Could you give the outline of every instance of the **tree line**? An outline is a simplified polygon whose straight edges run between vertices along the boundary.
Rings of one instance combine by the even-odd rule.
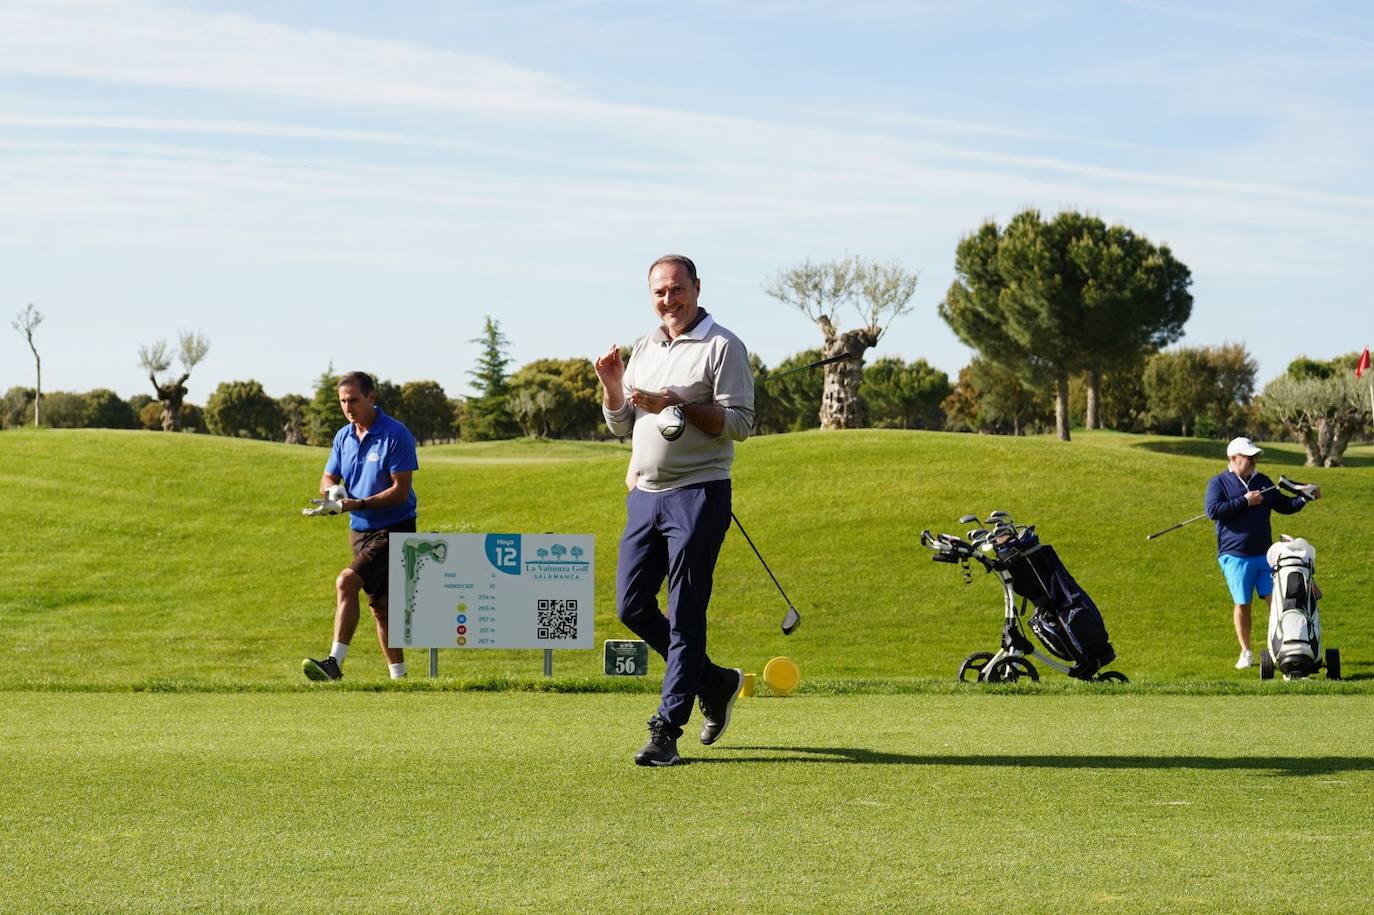
[[[848,256],[783,269],[762,286],[768,295],[805,316],[820,330],[821,346],[791,356],[771,369],[752,355],[756,379],[756,433],[864,427],[947,430],[1016,435],[1053,430],[1066,441],[1073,427],[1225,438],[1244,432],[1258,438],[1288,437],[1304,444],[1310,464],[1338,465],[1348,442],[1371,433],[1368,414],[1350,372],[1354,355],[1323,361],[1302,356],[1256,394],[1256,363],[1241,343],[1174,348],[1192,311],[1191,272],[1170,251],[1128,228],[1068,210],[1047,220],[1030,208],[1000,227],[991,220],[958,241],[954,279],[937,312],[976,356],[952,379],[922,359],[865,358],[895,319],[909,312],[918,277],[900,266]],[[182,332],[175,349],[160,340],[137,351],[153,392],[122,401],[111,391],[41,392],[41,364],[33,333],[43,316],[30,305],[12,322],[34,353],[36,387],[12,387],[0,400],[0,427],[22,425],[31,412],[34,424],[199,431],[312,445],[328,444],[344,420],[337,402],[332,364],[317,379],[312,394],[271,398],[254,379],[221,383],[201,407],[186,401],[188,379],[210,345],[200,334]],[[526,437],[605,438],[597,377],[588,359],[538,359],[510,371],[509,340],[489,316],[476,339],[480,356],[468,374],[476,394],[451,398],[438,381],[378,382],[378,403],[409,426],[421,443]],[[846,356],[816,372],[799,372],[770,382],[768,377],[833,356]]]
[[[1370,434],[1366,397],[1351,375],[1356,353],[1324,361],[1301,357],[1256,393],[1256,362],[1239,342],[1214,346],[1173,348],[1104,374],[1099,380],[1098,407],[1100,427],[1119,431],[1227,439],[1241,433],[1269,440],[1287,438],[1305,444],[1309,465],[1337,465],[1348,443]],[[422,444],[517,437],[595,439],[608,437],[601,413],[601,391],[588,359],[538,359],[507,373],[506,341],[497,322],[489,319],[484,328],[483,353],[473,373],[479,394],[451,398],[438,381],[377,382],[378,403],[408,426]],[[1055,392],[1028,386],[1015,373],[977,356],[953,378],[924,361],[884,356],[860,367],[858,393],[848,407],[858,426],[1017,435],[1047,433],[1056,428]],[[331,365],[318,375],[311,395],[269,396],[257,380],[221,382],[203,406],[178,400],[176,429],[315,446],[327,445],[345,421],[337,401],[337,374]],[[768,378],[820,360],[822,348],[801,351],[771,367],[751,354],[756,379],[755,434],[771,434],[821,428],[825,380],[820,372],[799,372],[770,382]],[[168,429],[168,405],[143,392],[126,400],[110,389],[83,392],[50,391],[43,395],[42,425],[57,428]],[[13,387],[0,396],[0,428],[14,428],[32,423],[35,388]],[[1085,427],[1090,379],[1084,373],[1069,378],[1067,408],[1072,426]]]

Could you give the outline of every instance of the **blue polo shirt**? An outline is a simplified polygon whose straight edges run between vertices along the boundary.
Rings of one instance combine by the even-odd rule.
[[[335,436],[325,471],[328,475],[340,477],[352,498],[361,499],[380,493],[391,486],[393,473],[418,470],[415,439],[403,424],[387,415],[378,407],[377,418],[361,440],[356,437],[352,423],[344,426]],[[351,513],[350,526],[355,531],[376,530],[416,517],[417,499],[413,486],[406,502],[399,505],[377,509],[356,510]]]
[[[1299,511],[1307,499],[1301,496],[1288,496],[1275,489],[1264,493],[1260,505],[1249,506],[1245,497],[1246,492],[1262,490],[1272,485],[1271,479],[1257,470],[1248,481],[1243,481],[1230,469],[1212,478],[1208,483],[1204,506],[1207,516],[1215,522],[1219,555],[1263,556],[1273,541],[1270,520],[1271,510],[1290,515]]]

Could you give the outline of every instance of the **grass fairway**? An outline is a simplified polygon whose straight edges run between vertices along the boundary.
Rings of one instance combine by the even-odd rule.
[[[1276,527],[1316,543],[1327,642],[1341,647],[1347,681],[1284,684],[1232,669],[1234,643],[1209,526],[1199,523],[1148,545],[1143,535],[1199,511],[1204,482],[1221,467],[1220,444],[1096,433],[1072,442],[880,431],[772,436],[744,443],[736,466],[734,506],[805,616],[790,640],[776,630],[784,607],[741,537],[727,536],[712,597],[711,654],[756,672],[776,653],[797,658],[804,678],[798,697],[743,699],[726,739],[709,749],[684,736],[685,768],[646,771],[632,765],[659,683],[601,677],[599,652],[561,652],[547,682],[537,652],[444,652],[441,679],[388,683],[372,634],[360,629],[341,685],[306,684],[298,662],[328,645],[334,576],[347,558],[344,520],[300,518],[326,457],[322,450],[190,435],[50,430],[0,435],[0,527],[7,586],[0,593],[0,911],[933,911],[1353,911],[1370,909],[1374,628],[1365,506],[1374,501],[1374,454],[1353,448],[1349,469],[1305,471],[1295,447],[1269,447],[1267,470],[1319,481],[1329,497]],[[1039,685],[976,687],[951,682],[962,656],[997,644],[1000,591],[978,573],[971,587],[916,546],[920,528],[958,530],[957,515],[996,508],[1036,525],[1103,610],[1129,686],[1081,684],[1049,672]],[[590,532],[597,537],[597,640],[627,635],[613,616],[614,555],[623,513],[624,447],[614,444],[516,442],[421,449],[422,530]]]
[[[1374,763],[1367,749],[1374,711],[1360,696],[1222,697],[964,691],[955,695],[827,696],[743,700],[723,745],[705,749],[684,737],[689,766],[668,770],[642,770],[629,763],[654,700],[649,695],[312,692],[284,694],[9,693],[0,723],[0,846],[0,909],[7,911],[734,911],[1225,912],[1262,910],[1367,911],[1374,866],[1369,810],[1374,798]]]
[[[1123,671],[1139,684],[1252,683],[1257,675],[1231,670],[1235,643],[1210,525],[1201,522],[1147,544],[1144,535],[1199,511],[1206,479],[1224,466],[1219,443],[1088,433],[1072,442],[939,433],[863,430],[759,437],[739,446],[733,507],[804,616],[803,627],[790,639],[777,631],[785,606],[741,537],[732,530],[721,553],[712,601],[711,650],[716,659],[755,670],[777,653],[795,657],[808,683],[829,679],[950,679],[966,653],[995,647],[1000,630],[1000,590],[981,572],[965,587],[956,568],[932,563],[916,541],[921,528],[957,530],[960,513],[1004,508],[1040,530],[1103,610]],[[0,688],[273,688],[300,684],[299,659],[328,649],[334,577],[348,559],[344,519],[299,517],[326,461],[324,450],[204,436],[87,430],[38,430],[0,434],[0,484],[19,497],[0,501],[0,528],[17,533],[0,543],[9,586],[0,596]],[[597,639],[627,636],[614,617],[614,560],[623,515],[625,448],[615,444],[516,442],[422,448],[417,482],[422,530],[591,532],[597,539]],[[1267,445],[1265,469],[1318,481],[1328,496],[1291,519],[1275,516],[1275,530],[1305,535],[1316,545],[1327,643],[1341,648],[1346,675],[1358,683],[1374,676],[1374,569],[1369,561],[1366,505],[1374,504],[1374,470],[1368,446],[1350,449],[1350,468],[1305,470],[1297,446]],[[449,651],[441,668],[449,677],[537,676],[538,653]],[[347,663],[350,682],[384,683],[385,671],[373,635],[363,626]],[[596,652],[560,652],[555,666],[559,676],[599,677],[601,660]]]

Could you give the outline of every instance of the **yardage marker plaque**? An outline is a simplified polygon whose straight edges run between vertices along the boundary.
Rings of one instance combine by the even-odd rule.
[[[594,535],[582,534],[527,534],[505,533],[476,534],[392,533],[389,539],[389,645],[398,648],[590,649],[594,647]]]

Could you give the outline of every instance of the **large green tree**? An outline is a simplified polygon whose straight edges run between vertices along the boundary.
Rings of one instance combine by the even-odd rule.
[[[453,409],[443,388],[437,380],[409,381],[400,386],[399,401],[394,408],[395,415],[411,432],[419,443],[430,443],[452,437],[454,424]]]
[[[556,369],[555,360],[541,360],[523,367],[511,378],[507,400],[508,410],[526,437],[545,438],[558,435],[570,413],[574,398],[572,388],[562,380]]]
[[[282,424],[282,415],[276,400],[266,394],[261,384],[256,380],[221,382],[212,393],[205,407],[206,425],[213,434],[273,441],[278,438]]]
[[[26,424],[31,413],[36,389],[14,386],[7,390],[0,399],[0,428],[17,428]]]
[[[850,358],[826,365],[819,424],[826,429],[853,428],[865,425],[864,404],[859,392],[865,352],[878,343],[893,319],[910,311],[918,277],[898,265],[867,261],[854,255],[835,260],[814,264],[809,260],[780,272],[764,287],[766,294],[800,311],[821,329],[825,358],[845,354]],[[840,327],[840,313],[853,307],[859,325],[846,331]]]
[[[122,399],[114,391],[107,389],[94,389],[84,395],[87,402],[85,425],[90,428],[138,429],[138,419],[130,404]]]
[[[1106,227],[1100,219],[1066,210],[1046,222],[1034,208],[1015,215],[1003,230],[990,221],[960,241],[956,249],[955,279],[938,311],[958,337],[985,357],[1014,371],[1026,384],[1054,390],[1057,436],[1069,439],[1068,380],[1080,371],[1088,373],[1089,411],[1096,426],[1101,372],[1178,336],[1191,308],[1188,271],[1163,247],[1156,247],[1122,227]]]
[[[867,404],[870,426],[909,429],[942,429],[945,417],[941,404],[952,390],[948,376],[921,359],[908,364],[898,357],[884,357],[876,360],[864,368],[861,391]]]
[[[80,393],[64,391],[53,391],[44,395],[43,421],[45,426],[53,428],[86,428],[90,408],[90,404],[85,395]]]
[[[1199,419],[1205,417],[1208,405],[1213,402],[1217,381],[1216,372],[1204,349],[1199,347],[1184,347],[1154,354],[1147,360],[1143,375],[1143,381],[1147,395],[1152,423],[1158,428],[1176,427],[1184,437],[1196,431]]]
[[[1210,347],[1182,347],[1153,354],[1146,360],[1142,377],[1152,427],[1168,431],[1176,427],[1181,434],[1225,438],[1247,431],[1239,427],[1253,396],[1257,365],[1241,343],[1228,343]]]
[[[947,428],[953,431],[972,431],[999,434],[1021,435],[1029,429],[1043,427],[1053,411],[1045,391],[1025,384],[1018,375],[991,360],[975,357],[960,372],[953,390],[942,403]]]
[[[507,407],[525,435],[535,437],[594,438],[601,434],[603,423],[599,382],[591,362],[585,359],[540,359],[526,364],[509,377]]]

